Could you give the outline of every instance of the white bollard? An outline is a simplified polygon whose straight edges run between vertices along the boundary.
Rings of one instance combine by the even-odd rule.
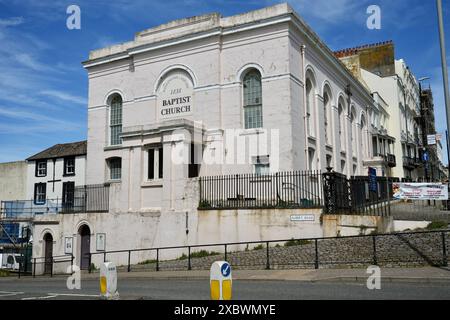
[[[231,300],[232,296],[232,277],[231,266],[228,262],[224,261],[217,261],[212,264],[210,271],[210,282],[211,300]]]
[[[107,299],[118,299],[119,295],[117,289],[117,269],[113,262],[107,262],[102,264],[101,263],[100,272],[100,288],[101,296]]]

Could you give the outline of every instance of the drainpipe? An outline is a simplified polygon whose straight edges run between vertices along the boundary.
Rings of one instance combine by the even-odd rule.
[[[305,45],[301,45],[300,49],[301,55],[302,70],[303,88],[303,95],[304,117],[304,124],[305,146],[305,150],[304,148],[306,162],[306,166],[308,169],[309,163],[308,140],[307,123],[306,125],[307,120],[307,116],[306,99],[307,99],[306,94],[306,80],[305,59],[305,53],[306,47]]]

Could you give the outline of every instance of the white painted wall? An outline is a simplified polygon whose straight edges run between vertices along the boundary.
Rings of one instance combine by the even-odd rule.
[[[44,177],[36,177],[35,171],[36,165],[36,161],[27,161],[27,168],[26,199],[19,199],[22,200],[32,200],[34,197],[34,185],[37,183],[46,183],[47,199],[62,199],[63,182],[75,182],[75,186],[85,185],[86,155],[85,155],[75,157],[75,176],[64,176],[64,158],[51,159],[47,160],[47,175]],[[55,183],[54,190],[52,181],[53,180],[62,180]]]

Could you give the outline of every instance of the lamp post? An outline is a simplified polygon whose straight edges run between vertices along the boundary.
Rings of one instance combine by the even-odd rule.
[[[450,98],[448,78],[448,73],[446,57],[445,37],[444,30],[443,15],[442,4],[442,0],[436,0],[437,6],[438,17],[439,33],[440,37],[441,59],[442,69],[444,89],[445,101],[447,120],[447,131],[450,127]],[[447,155],[449,155],[448,147],[447,149]],[[450,158],[447,160],[450,161]]]

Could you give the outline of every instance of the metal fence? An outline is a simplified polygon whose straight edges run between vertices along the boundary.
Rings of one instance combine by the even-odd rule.
[[[385,234],[363,235],[341,237],[309,238],[227,243],[125,250],[99,252],[90,254],[90,266],[98,265],[103,262],[116,261],[119,270],[130,272],[137,271],[208,270],[214,261],[225,259],[236,269],[295,269],[365,267],[369,265],[377,265],[385,267],[412,266],[448,266],[448,248],[450,244],[450,230],[407,232]],[[166,259],[161,257],[167,253],[178,254],[178,258]],[[147,254],[148,259],[136,262],[136,256]],[[95,271],[90,268],[89,272]]]
[[[400,180],[398,178],[376,177],[373,181],[367,176],[355,176],[348,179],[345,175],[334,172],[328,172],[323,174],[324,214],[356,214],[369,215],[386,216],[390,215],[390,202],[393,198],[392,184]]]
[[[370,265],[378,265],[384,267],[410,267],[425,266],[448,267],[448,249],[450,245],[450,229],[442,230],[408,232],[338,237],[286,239],[263,241],[235,242],[185,246],[181,246],[120,250],[89,253],[89,273],[96,271],[102,262],[115,261],[119,271],[166,271],[189,270],[208,270],[214,261],[223,260],[227,261],[236,269],[305,269],[363,267]],[[38,257],[32,258],[26,273],[19,273],[19,277],[25,275],[39,275],[69,274],[73,273],[74,255],[69,255],[48,257]],[[166,258],[169,255],[177,257]]]
[[[1,201],[1,219],[6,222],[14,222],[15,219],[30,219],[37,215],[64,213],[102,212],[108,212],[109,208],[109,185],[88,185],[84,186],[77,186],[72,191],[67,193],[63,198],[49,199],[44,199],[46,201],[38,202],[33,199],[29,200]]]
[[[257,209],[274,208],[313,208],[322,206],[322,180],[320,171],[295,171],[291,172],[281,172],[270,174],[244,174],[204,177],[199,177],[200,189],[200,197],[199,210],[224,209],[242,209],[253,208]]]

